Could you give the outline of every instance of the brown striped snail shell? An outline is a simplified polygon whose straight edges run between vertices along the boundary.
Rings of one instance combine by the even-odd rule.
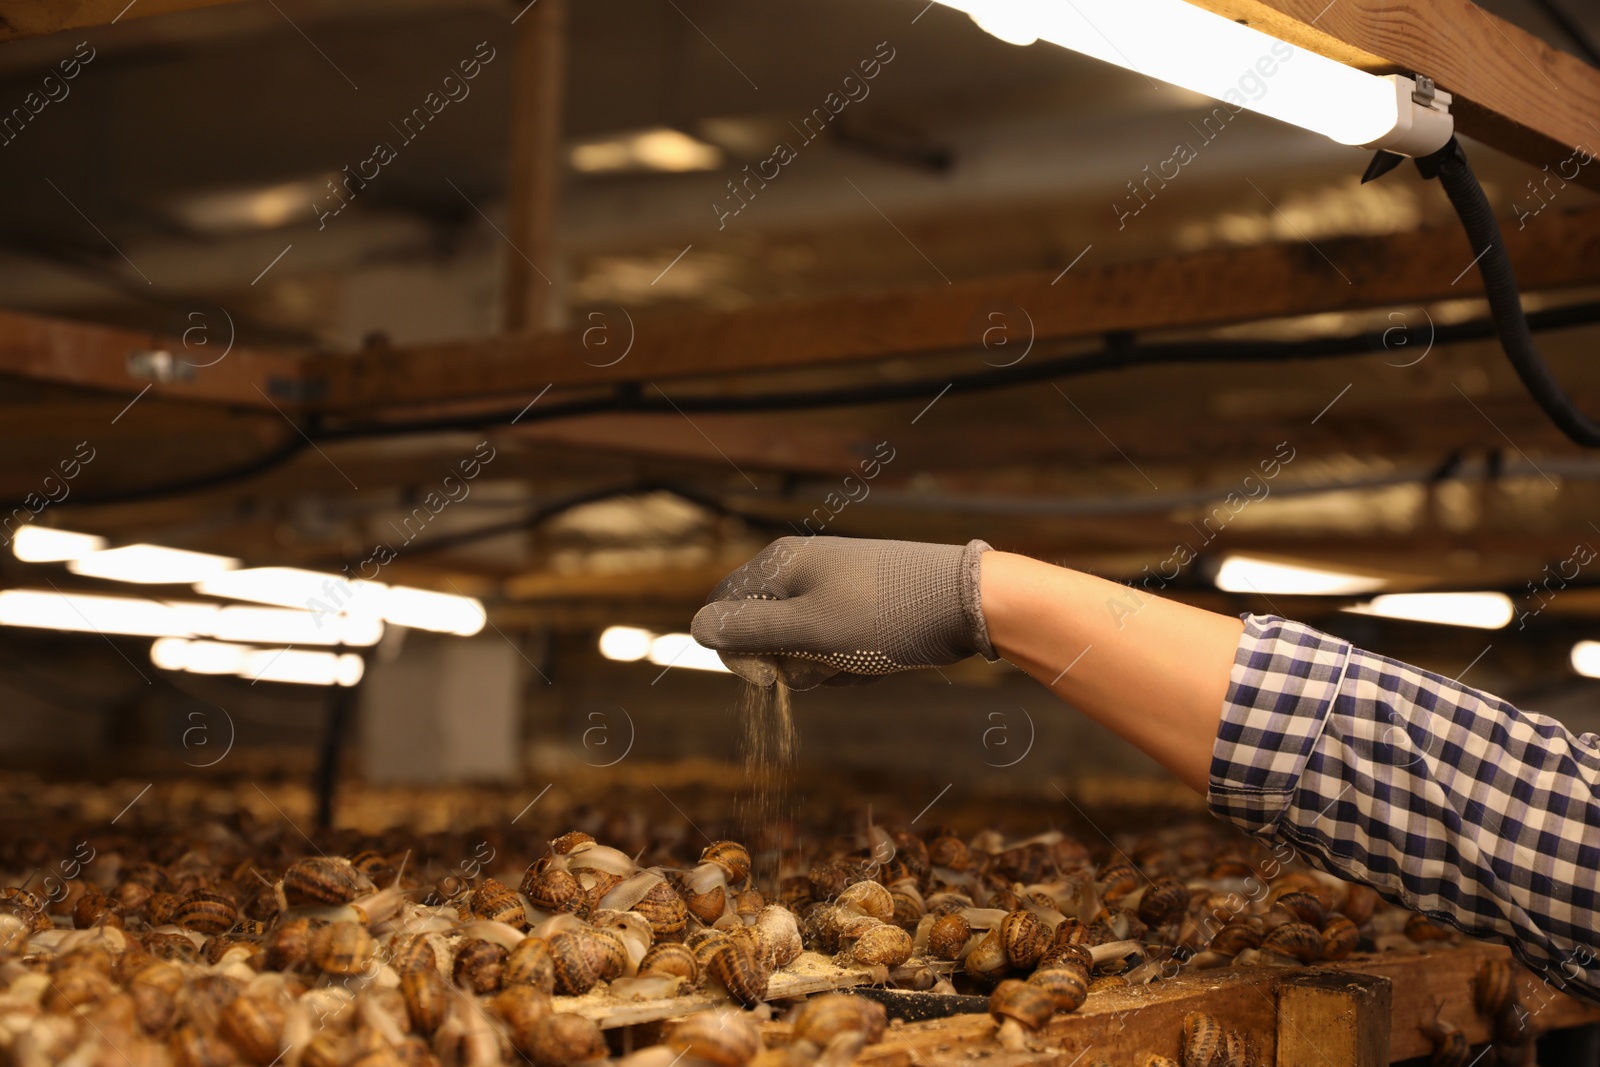
[[[568,831],[550,842],[551,850],[558,855],[566,855],[579,846],[587,844],[596,844],[596,839],[591,835],[582,831]]]
[[[890,888],[893,907],[892,921],[904,929],[915,930],[926,911],[925,902],[913,879],[904,879],[893,884]]]
[[[310,959],[317,968],[327,974],[352,975],[365,972],[372,962],[376,949],[376,942],[364,926],[354,922],[340,921],[321,927],[313,936]]]
[[[715,884],[703,892],[696,892],[686,888],[682,894],[688,911],[703,923],[708,925],[716,922],[727,910],[728,897],[726,887],[721,884]]]
[[[648,949],[640,962],[637,973],[641,977],[674,977],[682,979],[687,987],[698,985],[700,967],[693,952],[683,944],[675,942],[658,942]]]
[[[425,935],[413,934],[394,938],[389,944],[389,962],[396,972],[402,975],[423,970],[437,970],[437,956],[433,945]]]
[[[1103,902],[1114,902],[1129,894],[1143,883],[1142,877],[1132,865],[1127,863],[1118,863],[1106,867],[1100,871],[1095,883],[1096,892]]]
[[[847,994],[833,993],[815,997],[805,1003],[794,1022],[793,1035],[796,1041],[809,1041],[819,1049],[824,1048],[841,1033],[858,1032],[865,1034],[865,1043],[870,1044],[880,1040],[887,1027],[886,1010],[882,1004],[862,997]]]
[[[1009,968],[1009,961],[998,930],[990,930],[967,954],[964,961],[964,969],[973,977],[985,981],[997,981]]]
[[[305,917],[300,917],[278,924],[267,937],[265,943],[267,968],[289,972],[310,964],[313,947],[318,931],[327,925],[326,921]]]
[[[941,960],[952,961],[957,959],[971,937],[971,926],[961,914],[946,914],[935,919],[928,932],[928,949],[931,955]]]
[[[813,945],[820,951],[833,952],[838,950],[846,916],[836,905],[829,903],[818,903],[812,905],[806,914],[803,926],[805,942]]]
[[[1327,909],[1322,899],[1306,890],[1292,890],[1277,897],[1272,906],[1287,914],[1292,921],[1297,921],[1319,928],[1325,922]]]
[[[217,935],[208,939],[202,951],[202,957],[207,963],[215,965],[221,962],[225,956],[231,956],[259,971],[263,966],[265,951],[259,941],[253,938],[230,935]]]
[[[448,989],[443,979],[435,967],[427,966],[404,971],[400,975],[400,989],[412,1031],[430,1038],[446,1018],[450,1005]]]
[[[593,928],[585,932],[584,946],[599,981],[610,981],[622,976],[628,964],[628,945],[613,928]]]
[[[880,883],[871,880],[857,882],[845,888],[834,903],[841,909],[887,922],[894,917],[894,900],[889,890]]]
[[[1056,967],[1071,967],[1083,971],[1086,976],[1093,971],[1093,955],[1088,947],[1076,943],[1063,946],[1053,946],[1047,950],[1037,963],[1040,969]]]
[[[95,1004],[111,996],[116,991],[107,976],[94,969],[86,967],[70,967],[51,976],[49,987],[45,992],[42,1001],[45,1010],[54,1013],[66,1013]]]
[[[174,916],[182,901],[178,895],[163,891],[159,891],[151,895],[145,909],[150,926],[163,926],[172,924]]]
[[[711,863],[721,869],[730,886],[743,887],[749,878],[751,867],[751,857],[745,846],[737,842],[724,840],[712,843],[703,851],[699,863]]]
[[[880,923],[858,937],[850,950],[850,957],[854,962],[872,966],[898,967],[909,959],[913,951],[913,939],[907,931],[893,924]]]
[[[583,1016],[568,1012],[552,1012],[534,1022],[525,1036],[525,1046],[517,1049],[531,1059],[535,1067],[567,1067],[605,1058],[608,1052],[604,1037],[597,1024]]]
[[[1360,938],[1360,933],[1355,923],[1343,914],[1335,913],[1325,923],[1321,931],[1323,944],[1322,959],[1332,961],[1342,960],[1355,950]]]
[[[563,931],[553,935],[548,939],[549,951],[551,957],[555,991],[569,995],[581,995],[588,992],[599,980],[592,955],[585,947],[586,933]]]
[[[747,1012],[726,1012],[702,1011],[688,1016],[671,1027],[665,1038],[665,1043],[680,1053],[719,1067],[745,1067],[761,1050],[760,1034]]]
[[[524,984],[507,987],[494,998],[493,1004],[496,1012],[510,1029],[513,1046],[520,1050],[532,1047],[538,1022],[552,1013],[551,995],[528,985]]]
[[[507,950],[498,944],[476,938],[467,939],[458,949],[453,960],[452,976],[456,985],[473,993],[481,995],[496,991],[501,985],[503,968],[508,955]]]
[[[1210,951],[1226,956],[1236,956],[1244,950],[1260,948],[1262,941],[1262,934],[1247,923],[1235,921],[1224,926],[1214,935],[1209,944]]]
[[[168,1046],[173,1063],[181,1067],[231,1067],[239,1061],[232,1048],[220,1037],[192,1024],[185,1024],[177,1029],[169,1039]]]
[[[1302,922],[1289,922],[1269,932],[1262,940],[1261,948],[1262,952],[1272,952],[1303,963],[1311,963],[1320,958],[1323,950],[1322,939],[1319,931],[1314,927]]]
[[[746,924],[753,923],[765,906],[766,902],[760,891],[753,887],[741,890],[734,895],[733,910]]]
[[[1487,1018],[1492,1018],[1512,1001],[1515,989],[1512,968],[1508,961],[1500,959],[1482,961],[1475,975],[1473,983],[1474,1005],[1479,1014]]]
[[[1028,983],[1044,990],[1053,997],[1056,1012],[1070,1013],[1082,1005],[1088,995],[1088,970],[1072,966],[1042,968],[1038,969],[1027,979]]]
[[[501,978],[503,986],[528,985],[545,993],[553,993],[555,984],[555,966],[550,944],[543,937],[529,936],[520,941],[510,952],[504,963]]]
[[[190,938],[182,934],[151,931],[145,934],[142,939],[144,946],[149,953],[157,958],[187,963],[197,962],[200,951]]]
[[[1137,1061],[1139,1067],[1180,1067],[1179,1063],[1168,1057],[1154,1053],[1147,1053],[1144,1057]]]
[[[324,1030],[315,1034],[307,1044],[300,1058],[300,1067],[342,1067],[344,1060],[341,1039],[331,1032]]]
[[[348,860],[337,857],[316,856],[299,859],[286,870],[282,882],[284,899],[290,906],[327,904],[336,905],[346,903],[375,889],[371,881],[359,872]]]
[[[928,845],[928,856],[931,865],[945,868],[958,873],[968,870],[972,864],[971,852],[966,843],[952,834],[945,834],[935,837]]]
[[[733,999],[746,1006],[752,1006],[765,999],[770,975],[767,969],[743,943],[729,939],[716,945],[705,961],[704,968],[708,976],[721,984]]]
[[[1419,913],[1413,913],[1407,920],[1405,926],[1405,936],[1414,942],[1423,943],[1449,940],[1452,936],[1450,930]]]
[[[688,910],[681,893],[668,881],[664,879],[652,887],[632,909],[645,917],[656,940],[671,940],[681,938],[687,925]]]
[[[134,1002],[136,1018],[143,1031],[152,1036],[162,1036],[170,1030],[178,1015],[178,995],[184,984],[184,976],[181,968],[175,964],[164,961],[147,965],[130,978],[126,986]]]
[[[1054,929],[1051,940],[1052,947],[1087,944],[1089,934],[1087,926],[1078,918],[1069,916],[1063,919]]]
[[[1457,1027],[1439,1017],[1443,1006],[1441,1002],[1433,1020],[1420,1028],[1433,1046],[1430,1062],[1431,1067],[1468,1067],[1470,1049],[1465,1034]]]
[[[259,1067],[269,1067],[284,1051],[283,1032],[285,1020],[285,1010],[281,1005],[266,997],[238,996],[223,1009],[218,1021],[218,1033],[233,1046],[246,1061]]]
[[[1164,877],[1147,886],[1140,900],[1138,911],[1139,920],[1151,926],[1161,926],[1180,918],[1189,906],[1190,894],[1187,884],[1176,878]]]
[[[1001,922],[999,929],[1000,937],[1007,959],[1013,967],[1024,969],[1032,968],[1043,954],[1047,944],[1047,934],[1039,918],[1030,911],[1020,910],[1008,913]]]
[[[1380,898],[1376,891],[1368,886],[1351,883],[1346,886],[1345,898],[1338,909],[1359,926],[1366,924],[1371,918]]]
[[[357,852],[350,857],[351,866],[363,876],[375,884],[381,881],[387,881],[394,873],[394,868],[386,856],[370,849]]]
[[[73,905],[72,913],[74,929],[88,929],[98,925],[120,928],[124,927],[124,907],[95,889],[84,893]]]
[[[1183,1067],[1211,1067],[1221,1051],[1224,1038],[1222,1027],[1215,1017],[1207,1013],[1195,1011],[1186,1014],[1183,1020],[1180,1059]]]
[[[480,919],[505,923],[518,929],[525,929],[527,925],[527,915],[521,899],[504,884],[493,878],[486,878],[470,897],[470,907],[473,915]]]
[[[587,905],[587,897],[576,876],[564,867],[549,866],[542,869],[537,864],[530,867],[521,884],[521,891],[535,907],[548,911],[578,911]]]
[[[1044,989],[1016,979],[1007,979],[999,984],[992,993],[989,1002],[989,1013],[998,1022],[1008,1019],[1013,1019],[1029,1032],[1037,1031],[1046,1025],[1055,1012],[1055,1000],[1052,994]]]

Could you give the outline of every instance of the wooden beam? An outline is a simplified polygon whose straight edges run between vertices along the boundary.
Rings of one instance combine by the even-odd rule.
[[[1312,972],[1287,983],[1278,993],[1277,1067],[1319,1067],[1328,1062],[1357,1067],[1384,1067],[1390,1062],[1389,1045],[1392,1005],[1391,982],[1387,977],[1352,973],[1340,974]]]
[[[608,321],[609,343],[627,355],[605,363],[588,357],[582,332],[437,343],[313,360],[309,387],[329,408],[352,409],[492,396],[533,395],[547,386],[585,386],[829,364],[842,365],[933,353],[971,352],[973,371],[998,362],[983,346],[984,331],[1002,322],[1010,332],[1007,359],[1032,337],[1036,346],[1117,331],[1195,328],[1321,313],[1402,306],[1482,294],[1477,272],[1467,271],[1474,255],[1458,224],[1391,236],[1327,239],[1314,248],[1304,241],[1198,253],[1136,263],[1079,266],[1067,274],[1040,272],[880,294],[812,299],[747,309]],[[1506,234],[1508,249],[1526,292],[1600,283],[1600,209],[1588,209]]]
[[[209,324],[204,346],[197,333],[186,347],[185,340],[139,330],[54,319],[0,309],[0,374],[134,395],[149,387],[152,396],[269,409],[275,403],[287,411],[305,399],[301,356],[233,345],[230,350],[223,339],[229,328],[220,323]]]
[[[509,333],[539,332],[551,324],[556,263],[556,205],[565,162],[562,137],[565,79],[566,0],[536,0],[520,14],[516,31],[510,117],[511,122],[507,198],[507,232],[509,247],[505,252],[503,327]]]
[[[110,24],[121,20],[173,13],[235,2],[235,0],[139,0],[131,5],[127,0],[81,0],[75,3],[58,0],[3,0],[0,4],[0,42]]]
[[[1340,0],[1332,5],[1325,0],[1188,0],[1195,4],[1317,53],[1372,72],[1428,75],[1456,98],[1452,109],[1459,131],[1539,168],[1549,164],[1553,172],[1581,146],[1592,155],[1600,145],[1600,70],[1467,0]],[[1577,183],[1600,191],[1600,167],[1574,166]]]

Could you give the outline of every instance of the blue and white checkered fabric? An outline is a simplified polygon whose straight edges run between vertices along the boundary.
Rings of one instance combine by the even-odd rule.
[[[1509,942],[1519,959],[1554,986],[1600,1000],[1600,736],[1576,736],[1556,722],[1451,680],[1360,649],[1309,627],[1272,616],[1246,616],[1210,770],[1209,806],[1215,814],[1264,839],[1289,842],[1313,865],[1376,888],[1385,898],[1485,939]]]

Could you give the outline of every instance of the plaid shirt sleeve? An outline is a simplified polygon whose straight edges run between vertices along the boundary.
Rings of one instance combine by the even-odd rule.
[[[1600,1000],[1600,736],[1575,735],[1556,722],[1449,679],[1353,647],[1342,640],[1276,616],[1246,616],[1211,763],[1208,802],[1213,813],[1264,839],[1289,842],[1313,865],[1376,888],[1385,898],[1485,939],[1508,942],[1519,959],[1556,987]]]

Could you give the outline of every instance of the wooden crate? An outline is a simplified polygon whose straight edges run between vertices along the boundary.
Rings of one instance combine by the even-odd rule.
[[[1057,1016],[1026,1052],[1004,1051],[994,1039],[995,1025],[987,1015],[965,1015],[894,1026],[883,1041],[864,1050],[856,1062],[871,1067],[970,1067],[976,1059],[994,1067],[1067,1067],[1101,1058],[1111,1063],[1132,1063],[1149,1051],[1177,1059],[1183,1016],[1202,1010],[1246,1034],[1257,1050],[1257,1062],[1289,1067],[1373,1067],[1431,1053],[1432,1047],[1420,1028],[1437,1015],[1460,1028],[1472,1044],[1490,1040],[1490,1023],[1477,1015],[1472,1003],[1472,980],[1483,960],[1510,958],[1506,948],[1476,944],[1425,952],[1364,955],[1316,968],[1227,968],[1202,972],[1134,989],[1097,993],[1077,1013]],[[1540,1033],[1600,1021],[1600,1007],[1559,994],[1525,971],[1519,977],[1520,999]],[[790,1028],[777,1022],[766,1027],[768,1044],[787,1044]]]

